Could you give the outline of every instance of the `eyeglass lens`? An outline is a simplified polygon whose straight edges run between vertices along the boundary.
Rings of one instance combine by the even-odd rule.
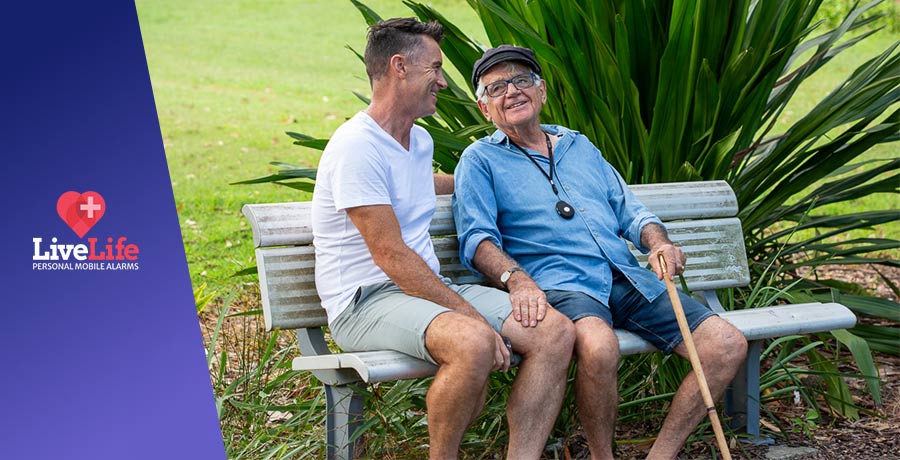
[[[498,97],[507,93],[508,89],[508,84],[511,83],[519,90],[524,90],[532,87],[535,83],[535,76],[532,74],[519,74],[507,80],[500,80],[487,85],[486,92],[490,97]]]

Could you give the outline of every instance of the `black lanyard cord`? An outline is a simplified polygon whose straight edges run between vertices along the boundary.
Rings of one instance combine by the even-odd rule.
[[[549,135],[545,132],[544,134],[548,150],[548,154],[550,165],[550,170],[549,174],[537,163],[535,159],[522,148],[509,138],[510,145],[511,144],[523,153],[540,171],[549,182],[554,193],[558,197],[559,193],[553,179],[554,175],[554,167],[553,150]]]
[[[557,196],[556,213],[565,219],[572,219],[575,213],[573,207],[563,200],[559,198],[558,190],[553,180],[554,174],[554,166],[553,149],[549,136],[546,132],[544,133],[548,151],[548,156],[550,161],[549,174],[547,174],[531,155],[528,154],[525,150],[510,139],[509,142],[518,149],[534,164],[549,182],[553,192]]]

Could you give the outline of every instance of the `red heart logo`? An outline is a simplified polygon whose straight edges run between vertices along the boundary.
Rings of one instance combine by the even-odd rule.
[[[81,238],[97,223],[104,214],[106,209],[105,201],[99,193],[92,191],[81,193],[69,191],[62,194],[57,201],[57,211],[62,220]]]

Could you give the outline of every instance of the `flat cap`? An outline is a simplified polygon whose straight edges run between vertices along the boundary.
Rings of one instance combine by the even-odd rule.
[[[503,62],[512,61],[516,61],[523,62],[539,75],[542,73],[541,68],[536,60],[534,52],[530,49],[522,47],[510,45],[500,45],[500,46],[486,50],[483,55],[474,65],[471,79],[473,88],[477,88],[479,78],[488,70],[495,65]]]

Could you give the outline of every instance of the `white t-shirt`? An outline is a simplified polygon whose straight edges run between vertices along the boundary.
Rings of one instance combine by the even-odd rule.
[[[359,112],[337,129],[324,150],[319,164],[312,204],[312,225],[316,255],[316,286],[330,323],[349,305],[358,287],[389,280],[388,276],[375,264],[363,238],[346,213],[347,208],[370,205],[391,205],[399,222],[404,242],[415,252],[422,257],[435,274],[439,274],[439,263],[435,254],[428,231],[436,203],[432,170],[433,141],[425,129],[414,125],[410,134],[410,147],[408,151],[386,132],[365,112]]]

